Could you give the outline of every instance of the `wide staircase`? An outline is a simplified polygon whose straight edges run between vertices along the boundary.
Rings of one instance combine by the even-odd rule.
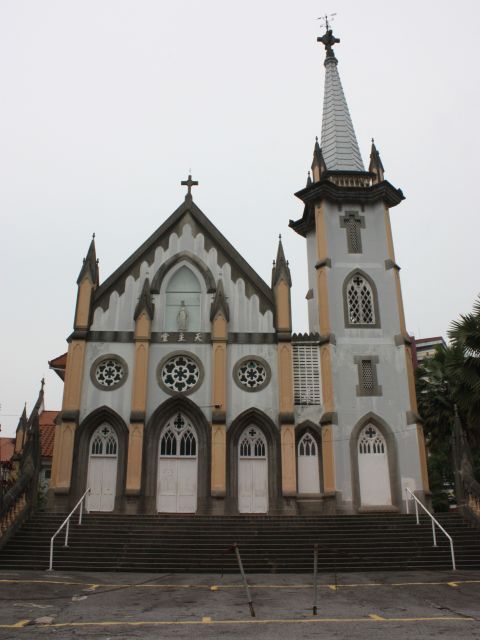
[[[237,541],[246,572],[311,572],[313,564],[313,545],[318,543],[318,567],[320,572],[451,569],[450,547],[446,537],[437,529],[438,547],[432,547],[432,532],[430,520],[421,517],[421,525],[416,525],[415,516],[388,514],[374,514],[351,516],[282,517],[278,516],[197,516],[155,515],[129,516],[113,514],[87,514],[79,527],[73,519],[70,529],[69,546],[65,549],[63,532],[54,543],[54,570],[83,571],[189,572],[227,573],[239,571],[232,545]],[[32,517],[0,552],[0,570],[42,570],[48,568],[50,539],[66,515],[39,513]],[[457,514],[438,515],[439,521],[453,538],[458,569],[480,569],[480,532],[466,524]]]

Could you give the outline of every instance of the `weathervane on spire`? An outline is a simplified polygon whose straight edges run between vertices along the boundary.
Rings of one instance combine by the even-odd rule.
[[[340,42],[340,39],[336,38],[332,33],[331,24],[337,14],[333,13],[329,15],[327,14],[317,19],[322,21],[322,23],[326,30],[325,34],[321,37],[317,37],[317,42],[322,42],[324,45],[327,52],[327,57],[335,57],[332,49],[333,45]]]

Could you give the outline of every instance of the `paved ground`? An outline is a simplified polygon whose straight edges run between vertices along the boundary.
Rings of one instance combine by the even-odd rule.
[[[406,638],[480,638],[480,572],[435,572],[319,575],[318,616],[312,616],[313,592],[312,577],[305,575],[251,575],[249,579],[256,618],[251,616],[242,582],[238,576],[168,574],[0,572],[0,639],[87,638],[117,639],[190,638],[247,638],[276,639],[281,634],[285,640],[293,638],[387,638],[393,640]]]

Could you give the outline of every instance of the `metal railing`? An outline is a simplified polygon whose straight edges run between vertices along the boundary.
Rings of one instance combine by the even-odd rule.
[[[90,487],[85,492],[72,510],[60,526],[52,537],[50,543],[50,548],[49,571],[53,571],[53,561],[54,541],[57,536],[66,525],[65,541],[63,546],[68,548],[68,543],[70,524],[70,520],[76,510],[80,507],[78,525],[82,524],[83,509],[83,505],[86,497],[90,492]]]
[[[407,487],[405,488],[406,496],[406,510],[409,515],[409,494],[414,500],[416,515],[416,524],[419,525],[420,523],[418,506],[420,506],[423,510],[430,518],[432,522],[433,547],[438,547],[437,542],[435,526],[436,524],[449,540],[450,546],[452,565],[453,570],[456,570],[456,566],[453,542],[452,538],[428,510],[425,506],[411,490]]]

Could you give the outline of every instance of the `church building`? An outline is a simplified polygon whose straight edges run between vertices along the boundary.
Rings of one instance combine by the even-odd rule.
[[[88,489],[87,510],[126,513],[257,514],[361,513],[367,511],[405,511],[405,486],[424,499],[429,495],[423,430],[417,412],[410,340],[406,330],[398,266],[395,260],[389,210],[402,202],[404,194],[385,180],[379,153],[372,142],[368,171],[364,166],[338,72],[338,62],[332,47],[338,41],[329,29],[319,40],[325,47],[325,83],[321,142],[315,142],[311,174],[305,187],[295,194],[304,204],[303,217],[289,223],[290,229],[304,237],[309,269],[305,277],[309,324],[306,333],[292,334],[291,275],[280,239],[270,284],[265,282],[195,204],[191,188],[197,184],[189,175],[184,203],[111,275],[101,284],[93,239],[79,275],[73,334],[69,335],[62,410],[57,421],[48,504],[50,510],[69,510]]]

